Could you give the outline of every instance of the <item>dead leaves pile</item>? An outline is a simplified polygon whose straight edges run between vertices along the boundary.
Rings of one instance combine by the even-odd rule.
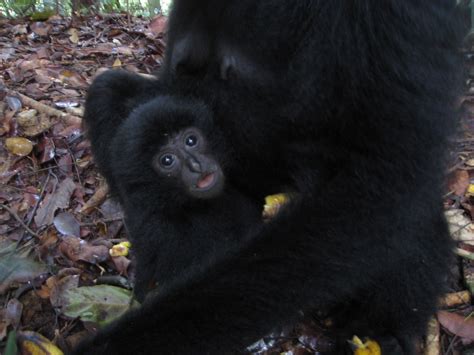
[[[54,16],[43,22],[0,19],[0,194],[0,298],[5,306],[0,312],[0,342],[6,346],[7,354],[15,354],[10,348],[18,343],[23,354],[47,348],[45,353],[56,354],[55,344],[65,351],[74,345],[89,327],[109,321],[129,309],[131,294],[128,278],[133,275],[120,208],[107,197],[107,187],[95,169],[88,141],[84,137],[81,121],[86,90],[97,73],[112,67],[122,67],[133,72],[150,73],[159,68],[164,50],[164,31],[167,19],[159,17],[150,24],[149,20],[133,18],[129,27],[126,15],[92,16],[73,20]],[[82,310],[88,314],[84,323],[77,320]]]

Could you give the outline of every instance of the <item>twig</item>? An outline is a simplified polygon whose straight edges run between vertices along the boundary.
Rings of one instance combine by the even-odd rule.
[[[99,223],[111,223],[117,221],[123,221],[123,216],[118,217],[105,219],[101,219],[94,222],[90,222],[80,223],[81,228],[82,227],[89,226],[94,226],[98,224]]]
[[[49,175],[53,176],[55,180],[53,184],[53,186],[50,192],[51,195],[54,195],[56,191],[57,187],[58,183],[59,185],[59,181],[58,176],[53,173],[52,169],[49,169]],[[48,227],[47,225],[43,226],[38,229],[42,231]],[[42,219],[40,224],[44,221]]]
[[[80,173],[77,166],[76,159],[73,153],[70,148],[70,146],[66,141],[67,150],[72,160],[72,164],[76,173],[79,184],[80,185],[82,186],[83,184],[81,178]]]
[[[29,233],[34,236],[39,238],[39,235],[28,227],[18,215],[9,207],[4,204],[0,204],[0,208],[2,208],[9,212],[14,218],[14,219],[18,221],[23,228]]]
[[[100,185],[93,195],[82,207],[79,211],[81,213],[85,214],[89,214],[106,199],[107,194],[109,191],[108,185],[104,182],[104,183]]]
[[[50,116],[56,116],[62,119],[65,123],[70,124],[80,124],[82,120],[80,117],[68,114],[59,110],[53,108],[35,100],[28,97],[16,91],[6,88],[2,89],[5,91],[7,95],[12,96],[17,96],[21,101],[25,105],[37,110],[38,111],[46,114]]]
[[[57,168],[66,167],[74,165],[74,163],[72,162],[71,163],[57,164],[57,163],[52,166],[47,167],[35,170],[31,172],[24,173],[20,172],[21,176],[26,177],[37,174],[40,172],[44,171],[49,170],[52,168]]]
[[[455,343],[458,339],[458,337],[459,336],[455,335],[454,336],[451,340],[447,349],[447,350],[443,353],[447,355],[453,352],[453,350]]]
[[[46,180],[41,189],[40,194],[35,204],[28,220],[26,224],[27,227],[29,227],[32,221],[41,201],[42,201],[45,190],[48,184],[51,175],[52,174],[48,173]],[[18,245],[22,242],[25,236],[25,233],[23,233],[17,244]]]

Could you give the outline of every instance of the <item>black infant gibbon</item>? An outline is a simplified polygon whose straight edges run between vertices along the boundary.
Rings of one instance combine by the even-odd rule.
[[[131,311],[80,346],[79,354],[216,354],[237,353],[278,326],[294,322],[312,309],[340,310],[347,305],[347,312],[335,322],[343,340],[354,335],[372,337],[380,343],[384,354],[414,354],[414,340],[424,334],[427,322],[434,312],[448,272],[452,246],[443,215],[441,199],[448,137],[455,129],[453,107],[459,83],[461,65],[457,51],[460,36],[454,0],[419,1],[279,0],[175,0],[169,26],[168,48],[159,80],[169,94],[196,98],[208,104],[213,114],[213,127],[222,132],[227,148],[226,182],[255,199],[284,190],[287,185],[300,194],[270,222],[243,233],[250,233],[239,252],[222,258],[203,273],[179,275],[177,283],[147,300],[140,309]],[[95,104],[97,110],[107,111],[119,103]],[[155,227],[148,218],[136,222]],[[145,133],[140,139],[147,143],[152,135]]]
[[[137,265],[134,291],[138,300],[143,301],[147,293],[157,287],[157,291],[181,275],[197,273],[243,244],[250,230],[262,222],[262,206],[260,201],[249,199],[224,183],[223,163],[218,160],[223,155],[225,144],[211,125],[212,121],[211,115],[201,103],[165,96],[159,96],[147,102],[140,104],[128,114],[126,107],[127,97],[123,97],[114,105],[117,110],[121,104],[125,117],[114,117],[114,111],[99,113],[88,105],[85,118],[95,157],[108,180],[113,177],[114,194],[119,197],[124,210],[127,228],[132,242]],[[112,104],[117,97],[118,91],[107,92],[102,85],[103,80],[112,85],[113,80],[120,78],[123,82],[148,84],[149,80],[122,72],[108,72],[99,77],[89,91],[89,96],[100,96],[105,104]]]

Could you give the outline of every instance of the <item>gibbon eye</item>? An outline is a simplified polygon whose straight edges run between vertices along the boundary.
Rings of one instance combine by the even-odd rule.
[[[160,157],[160,164],[164,167],[170,167],[174,164],[175,160],[175,156],[171,154],[166,154]]]
[[[190,147],[194,147],[197,144],[198,140],[197,136],[192,134],[188,136],[187,136],[185,140],[185,144]]]

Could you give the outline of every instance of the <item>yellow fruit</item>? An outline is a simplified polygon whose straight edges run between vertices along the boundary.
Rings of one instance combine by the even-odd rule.
[[[279,194],[270,195],[265,197],[265,203],[263,213],[263,218],[266,219],[270,219],[276,216],[279,211],[283,205],[284,206],[289,201],[289,197],[288,194],[283,193],[279,193]]]
[[[358,337],[354,335],[354,336],[350,342],[350,343],[355,350],[354,351],[354,355],[380,355],[382,354],[381,349],[379,345],[376,341],[370,339],[366,339],[365,342],[361,342],[363,341]]]
[[[46,338],[40,334],[35,332],[29,331],[22,331],[18,336],[18,343],[21,349],[21,354],[34,355],[63,355],[63,352],[55,345]]]
[[[5,145],[8,150],[9,151],[13,154],[20,156],[25,156],[29,154],[32,150],[33,148],[33,143],[29,140],[25,138],[21,137],[10,137],[5,140]]]
[[[127,241],[125,241],[115,245],[109,250],[109,254],[113,257],[120,256],[126,256],[129,254],[129,250],[131,247],[131,243]]]

